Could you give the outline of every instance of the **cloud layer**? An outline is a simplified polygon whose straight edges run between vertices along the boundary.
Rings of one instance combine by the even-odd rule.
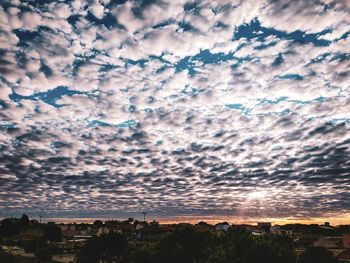
[[[48,1],[12,1],[2,1],[0,9],[0,209],[6,213],[18,213],[24,210],[34,212],[44,210],[47,215],[59,217],[88,216],[115,216],[146,211],[158,216],[211,216],[297,218],[333,216],[349,212],[350,186],[350,45],[350,5],[348,1],[153,1]]]

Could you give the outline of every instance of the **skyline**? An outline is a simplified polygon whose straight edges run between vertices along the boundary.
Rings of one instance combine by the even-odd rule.
[[[350,223],[350,55],[350,1],[194,1],[126,0],[62,1],[8,1],[0,3],[0,206],[1,216],[24,213],[36,215],[44,211],[46,218],[66,219],[75,218],[120,218],[139,215],[142,210],[159,219],[190,218],[194,220],[205,218],[257,221],[264,218],[281,222],[324,221]]]

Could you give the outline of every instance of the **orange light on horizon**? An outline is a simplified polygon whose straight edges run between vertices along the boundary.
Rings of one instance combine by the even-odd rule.
[[[296,217],[284,218],[265,217],[257,218],[226,216],[192,216],[190,215],[184,216],[162,217],[149,215],[149,221],[155,220],[162,224],[171,224],[186,223],[195,224],[202,221],[206,222],[210,224],[214,224],[226,221],[231,224],[248,224],[252,225],[258,222],[270,222],[274,225],[295,224],[297,223],[302,224],[324,224],[324,222],[330,222],[330,224],[335,226],[339,225],[350,224],[350,213],[330,217],[304,218],[294,218]],[[46,217],[45,222],[53,221],[59,223],[92,223],[96,220],[108,221],[109,220],[125,220],[128,218],[110,217],[100,217],[64,218],[52,218]]]

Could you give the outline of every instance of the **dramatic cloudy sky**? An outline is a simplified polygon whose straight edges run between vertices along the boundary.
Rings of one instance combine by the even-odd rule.
[[[34,215],[43,210],[47,217],[106,217],[136,215],[143,210],[158,218],[186,217],[275,218],[316,218],[349,216],[350,198],[350,1],[320,1],[224,0],[211,1],[113,0],[70,1],[31,0],[2,0],[0,6],[0,209],[4,215],[26,212]]]

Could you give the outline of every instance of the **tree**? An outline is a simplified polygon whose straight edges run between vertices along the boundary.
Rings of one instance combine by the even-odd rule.
[[[78,254],[78,261],[82,263],[95,263],[101,260],[104,262],[112,262],[113,259],[117,259],[117,262],[121,261],[121,259],[126,251],[128,250],[128,243],[126,239],[122,235],[114,233],[115,232],[110,232],[110,233],[89,239],[86,243],[82,248]]]
[[[103,226],[103,222],[100,220],[96,220],[95,222],[94,220],[93,226],[98,227],[98,228]]]
[[[256,238],[255,241],[248,254],[247,263],[279,263],[281,262],[286,263],[295,263],[296,259],[295,254],[293,250],[293,246],[290,244],[289,239],[271,236],[269,237]]]
[[[29,217],[25,214],[24,213],[20,219],[19,224],[22,226],[28,226],[30,222]]]
[[[333,263],[337,262],[335,258],[334,260],[332,253],[326,249],[322,247],[309,247],[306,251],[301,254],[299,258],[298,263]]]
[[[102,244],[99,237],[92,237],[92,238],[88,240],[84,246],[81,249],[77,255],[78,261],[80,263],[98,263],[103,253],[103,249]]]
[[[114,233],[115,232],[111,232],[109,233],[101,236],[101,240],[104,250],[102,257],[105,258],[107,262],[109,262],[114,258],[116,258],[118,262],[128,248],[128,243],[126,239],[122,235]]]
[[[0,262],[12,263],[16,263],[15,257],[6,253],[0,251]]]
[[[11,237],[19,233],[20,230],[18,222],[18,219],[12,218],[6,218],[2,220],[2,221],[0,229],[0,235],[4,237]]]
[[[51,262],[52,260],[52,253],[50,248],[46,247],[42,247],[35,253],[35,257],[42,262]]]
[[[47,241],[54,242],[58,242],[62,241],[62,231],[60,227],[56,225],[52,224],[48,224],[43,226],[44,231],[44,235],[43,239]]]
[[[184,227],[186,228],[179,229],[169,234],[159,241],[159,243],[156,248],[155,257],[152,262],[163,263],[176,263],[180,262],[183,263],[202,262],[208,258],[210,250],[210,246],[214,240],[213,234],[209,232],[198,232],[194,231],[192,227]]]

